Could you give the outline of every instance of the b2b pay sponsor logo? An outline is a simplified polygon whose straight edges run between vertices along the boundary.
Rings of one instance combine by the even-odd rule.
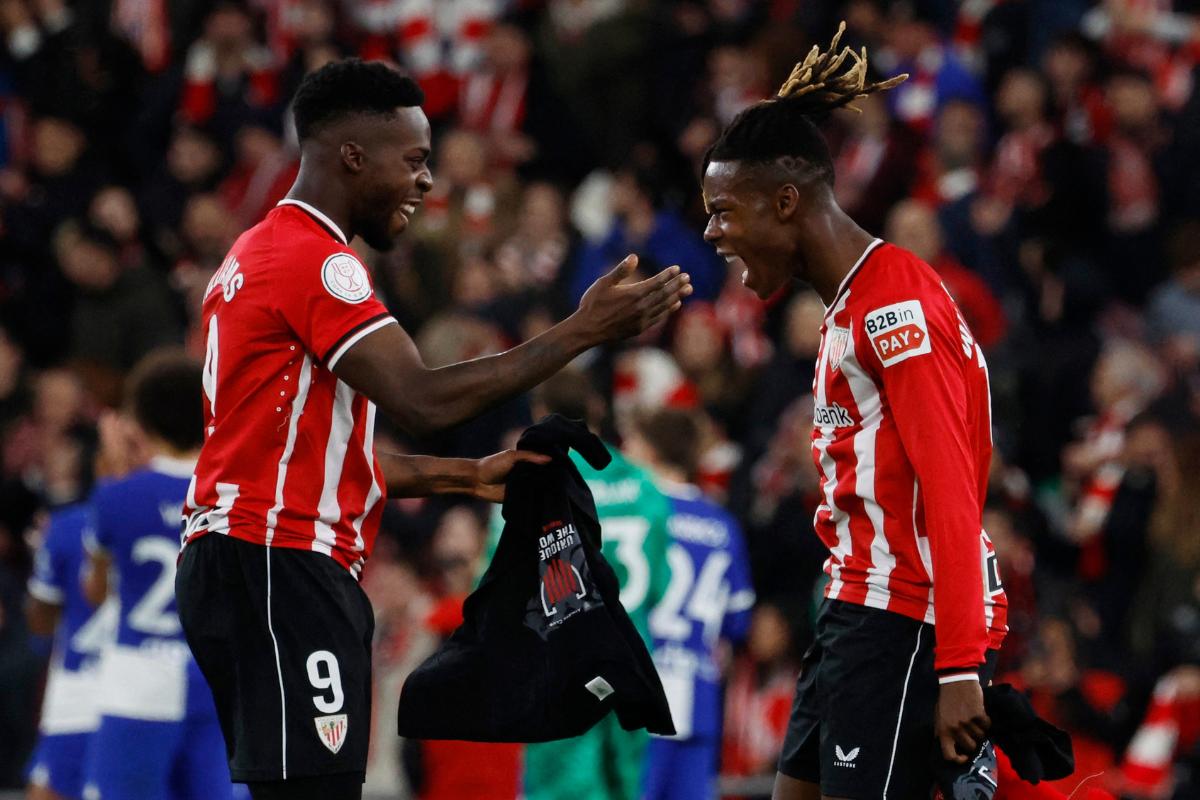
[[[928,328],[921,304],[918,300],[908,300],[870,311],[865,318],[864,326],[871,344],[884,367],[889,367],[912,357],[932,352]]]

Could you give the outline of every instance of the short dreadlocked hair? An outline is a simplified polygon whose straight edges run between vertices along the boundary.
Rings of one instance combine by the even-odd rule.
[[[796,65],[775,96],[752,105],[737,115],[706,153],[703,168],[713,161],[741,161],[762,164],[788,159],[786,166],[832,185],[834,178],[833,162],[826,142],[817,124],[836,108],[846,107],[860,112],[853,104],[855,100],[893,87],[907,79],[908,74],[901,74],[883,81],[867,82],[867,49],[856,52],[847,46],[837,53],[837,48],[846,26],[842,21],[826,52],[814,45],[803,60]],[[848,59],[852,62],[849,68],[838,74]]]
[[[414,107],[424,103],[424,93],[415,81],[381,62],[365,62],[355,57],[329,63],[306,76],[297,90],[293,105],[293,111],[298,139],[302,142],[314,135],[324,126],[353,114],[393,115],[397,107]]]

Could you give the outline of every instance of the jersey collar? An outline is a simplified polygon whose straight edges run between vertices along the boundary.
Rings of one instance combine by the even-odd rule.
[[[190,478],[194,473],[197,463],[197,459],[177,458],[158,454],[150,459],[149,466],[153,471],[172,477],[185,478]]]
[[[827,319],[829,315],[838,304],[838,302],[846,291],[852,279],[860,269],[865,262],[870,253],[879,246],[883,244],[883,240],[879,238],[875,238],[866,248],[843,279],[832,301],[826,308],[826,312],[825,316]]]
[[[314,218],[338,238],[342,244],[348,245],[348,239],[340,228],[325,214],[313,206],[303,201],[290,198],[286,198],[277,202],[277,206],[292,205],[299,207]]]
[[[671,497],[687,500],[695,500],[703,497],[703,493],[696,485],[689,483],[676,481],[664,478],[656,477],[654,482],[662,493]]]

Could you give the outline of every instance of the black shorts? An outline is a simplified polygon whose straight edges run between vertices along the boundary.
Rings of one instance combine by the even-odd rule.
[[[826,600],[817,616],[815,641],[803,658],[793,708],[779,764],[779,771],[788,777],[819,784],[823,795],[860,800],[929,798],[935,778],[934,716],[939,687],[934,667],[934,627],[895,613],[849,603]],[[981,681],[986,685],[994,669],[996,652],[990,651],[987,664],[980,670]]]
[[[178,612],[189,645],[211,688],[224,735],[232,778],[235,782],[264,781],[338,773],[365,772],[371,716],[371,648],[374,620],[370,602],[353,576],[326,555],[304,550],[265,547],[220,534],[208,534],[186,545],[175,577]]]

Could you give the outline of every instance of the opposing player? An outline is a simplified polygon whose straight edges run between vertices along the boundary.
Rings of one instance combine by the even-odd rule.
[[[88,539],[89,559],[87,580],[92,596],[114,593],[120,609],[115,643],[104,651],[96,694],[102,719],[88,747],[85,800],[215,800],[234,797],[212,695],[185,643],[175,605],[173,589],[178,554],[179,516],[202,438],[201,365],[180,354],[158,352],[146,357],[130,375],[126,397],[137,435],[150,463],[120,479],[98,485],[91,498],[95,524]]]
[[[84,759],[89,738],[99,725],[97,679],[100,654],[115,633],[117,604],[107,602],[98,609],[88,603],[82,592],[81,579],[85,560],[84,539],[91,527],[91,511],[85,503],[57,509],[50,515],[44,538],[35,555],[34,573],[29,581],[26,614],[30,630],[41,635],[55,634],[54,651],[47,678],[40,719],[39,740],[29,766],[27,800],[79,800],[84,784]]]
[[[764,299],[796,279],[811,285],[827,307],[816,371],[813,449],[823,500],[813,520],[817,534],[831,551],[826,567],[830,580],[817,624],[815,643],[805,658],[775,788],[776,798],[926,798],[933,782],[933,750],[959,765],[976,755],[989,726],[981,693],[1006,630],[1006,603],[991,544],[980,524],[991,448],[988,376],[984,356],[935,272],[912,254],[873,238],[844,213],[833,198],[833,162],[816,122],[833,109],[901,82],[905,75],[874,84],[866,80],[866,53],[836,52],[840,31],[827,53],[814,47],[775,97],[747,108],[727,127],[704,159],[703,195],[710,218],[704,235],[728,261],[742,263],[744,284]]]
[[[202,310],[208,341],[204,377],[206,439],[188,496],[184,543],[176,587],[186,636],[215,694],[235,781],[249,782],[254,798],[360,798],[368,745],[372,611],[356,580],[375,540],[384,496],[463,492],[494,500],[502,496],[504,477],[515,462],[534,456],[507,452],[477,461],[375,454],[373,438],[376,403],[400,426],[416,434],[456,424],[536,384],[593,345],[638,333],[671,313],[690,291],[689,278],[675,266],[638,283],[624,284],[637,265],[632,255],[589,289],[576,312],[557,326],[506,353],[435,369],[425,367],[413,343],[374,295],[369,274],[348,243],[357,236],[380,251],[391,247],[431,188],[430,129],[416,83],[382,64],[348,60],[329,64],[306,77],[293,102],[302,166],[286,200],[238,239],[208,288]]]
[[[654,660],[670,703],[677,734],[670,738],[652,737],[648,748],[642,800],[687,800],[716,797],[722,722],[722,681],[719,647],[721,641],[736,643],[745,638],[755,597],[740,527],[731,515],[689,482],[694,475],[699,455],[700,428],[692,412],[666,409],[636,416],[633,430],[626,438],[622,448],[632,459],[647,465],[657,485],[670,501],[668,560],[671,574],[670,585],[650,616]]]

